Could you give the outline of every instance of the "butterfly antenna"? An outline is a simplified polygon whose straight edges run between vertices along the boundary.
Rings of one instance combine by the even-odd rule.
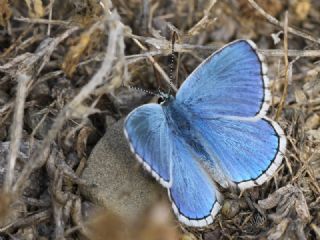
[[[175,84],[173,84],[174,78],[174,73],[173,75],[174,69],[174,62],[175,58],[174,51],[174,46],[176,39],[177,34],[174,30],[172,34],[171,55],[170,72],[170,81],[169,94],[170,94],[172,86]]]
[[[143,92],[150,95],[155,96],[161,97],[160,93],[158,93],[144,89],[138,87],[132,86],[127,86],[131,89],[133,89],[140,92]]]

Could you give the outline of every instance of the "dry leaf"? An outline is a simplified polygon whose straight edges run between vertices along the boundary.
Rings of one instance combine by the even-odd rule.
[[[45,15],[45,10],[43,4],[41,0],[25,0],[26,3],[28,7],[29,11],[29,16],[32,18],[40,18]]]
[[[304,92],[300,89],[297,89],[294,91],[296,102],[300,104],[304,104],[307,100],[307,98]]]
[[[77,14],[77,15],[73,16],[72,21],[82,25],[82,26],[86,26],[90,25],[98,19],[103,13],[106,8],[105,4],[108,5],[107,2],[102,3],[102,1],[92,0],[82,0],[80,1],[72,1],[73,3],[74,8]]]
[[[296,2],[295,7],[295,13],[296,13],[298,18],[300,19],[298,20],[304,20],[306,18],[309,13],[311,6],[310,0],[300,0]]]
[[[6,26],[8,21],[10,18],[12,14],[12,12],[10,6],[8,2],[8,0],[0,0],[0,25],[4,27]]]
[[[287,228],[289,223],[289,219],[286,218],[284,219],[278,224],[277,224],[275,228],[271,229],[271,230],[268,235],[268,240],[276,240],[281,238],[285,232]]]
[[[76,45],[71,47],[66,56],[63,63],[62,68],[66,74],[70,77],[72,76],[76,69],[80,59],[84,52],[87,48],[90,42],[90,34],[89,36],[86,32],[82,34],[77,44]]]
[[[306,130],[307,129],[316,129],[320,124],[320,116],[318,114],[314,113],[312,115],[308,117],[305,123]]]
[[[100,27],[101,29],[101,22],[97,22],[97,23],[92,25],[88,30],[82,33],[76,45],[72,46],[69,50],[64,59],[62,66],[62,68],[66,74],[70,77],[72,76],[76,69],[81,58],[84,54],[88,53],[98,39],[101,32]]]
[[[258,203],[261,208],[266,209],[270,209],[277,206],[276,213],[271,216],[281,215],[285,212],[290,208],[297,212],[297,216],[296,217],[306,223],[310,220],[310,215],[307,204],[305,198],[301,189],[295,186],[288,184],[288,185],[279,189],[275,192],[269,195],[267,199],[261,200]],[[307,209],[304,211],[300,210],[302,209]]]
[[[0,192],[0,226],[4,225],[3,224],[3,222],[5,222],[9,213],[10,213],[10,208],[11,200],[12,200],[10,195],[7,193]]]
[[[306,131],[306,134],[309,140],[310,139],[312,140],[313,139],[317,141],[319,141],[320,139],[320,128],[319,128],[315,130],[310,130]]]
[[[79,133],[77,138],[76,147],[77,153],[79,157],[81,157],[85,156],[86,151],[87,147],[87,141],[90,135],[94,133],[95,129],[93,127],[85,126],[79,131]]]
[[[300,236],[304,235],[303,230],[306,225],[311,219],[308,206],[303,193],[300,188],[297,187],[290,184],[279,189],[275,192],[269,195],[267,199],[261,200],[258,203],[261,208],[266,209],[271,209],[276,207],[276,213],[267,214],[269,218],[275,222],[274,227],[269,231],[268,235],[268,239],[278,239],[285,234],[286,237],[283,239],[288,239],[289,236],[296,235]]]
[[[315,178],[320,180],[320,151],[319,153],[315,153],[311,156],[309,161],[310,167],[310,168],[313,172]]]
[[[76,106],[75,107],[71,117],[78,119],[84,118],[90,115],[95,113],[99,113],[100,111],[99,109],[91,107],[86,106],[82,104],[80,104]]]
[[[240,209],[240,201],[232,200],[225,200],[223,204],[223,206],[221,210],[222,215],[228,219],[232,219],[234,217],[239,213]]]

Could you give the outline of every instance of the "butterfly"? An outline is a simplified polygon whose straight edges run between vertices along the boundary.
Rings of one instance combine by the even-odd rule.
[[[222,205],[223,195],[219,192],[217,184],[224,188],[235,186],[242,190],[260,185],[269,180],[281,164],[286,147],[286,138],[284,132],[278,124],[266,116],[271,98],[267,68],[262,55],[257,52],[256,45],[250,40],[237,40],[226,45],[215,52],[197,67],[183,83],[175,96],[162,93],[164,100],[161,104],[152,103],[143,105],[133,110],[127,117],[124,124],[124,133],[129,142],[131,150],[147,171],[167,189],[175,213],[180,221],[188,226],[201,227],[211,224]]]

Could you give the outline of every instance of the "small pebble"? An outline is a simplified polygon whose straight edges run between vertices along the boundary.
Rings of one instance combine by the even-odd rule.
[[[240,206],[239,201],[231,200],[225,200],[223,205],[222,208],[221,212],[223,215],[224,216],[229,219],[232,218],[237,215],[240,209]]]
[[[316,129],[320,124],[320,116],[318,114],[314,113],[312,115],[308,117],[305,123],[305,127],[308,129]]]

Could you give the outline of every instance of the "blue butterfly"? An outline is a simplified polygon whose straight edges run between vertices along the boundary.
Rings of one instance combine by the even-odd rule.
[[[124,131],[132,151],[143,165],[167,190],[175,213],[180,221],[188,226],[201,227],[211,224],[221,207],[222,196],[219,192],[216,183],[225,188],[237,186],[242,190],[259,185],[265,182],[273,175],[280,165],[286,148],[286,139],[283,131],[277,123],[266,117],[271,99],[267,69],[263,56],[258,53],[255,44],[249,40],[238,40],[227,45],[214,53],[201,64],[196,69],[184,82],[175,96],[163,94],[165,100],[160,104],[147,104],[135,109],[127,116],[124,127]]]

